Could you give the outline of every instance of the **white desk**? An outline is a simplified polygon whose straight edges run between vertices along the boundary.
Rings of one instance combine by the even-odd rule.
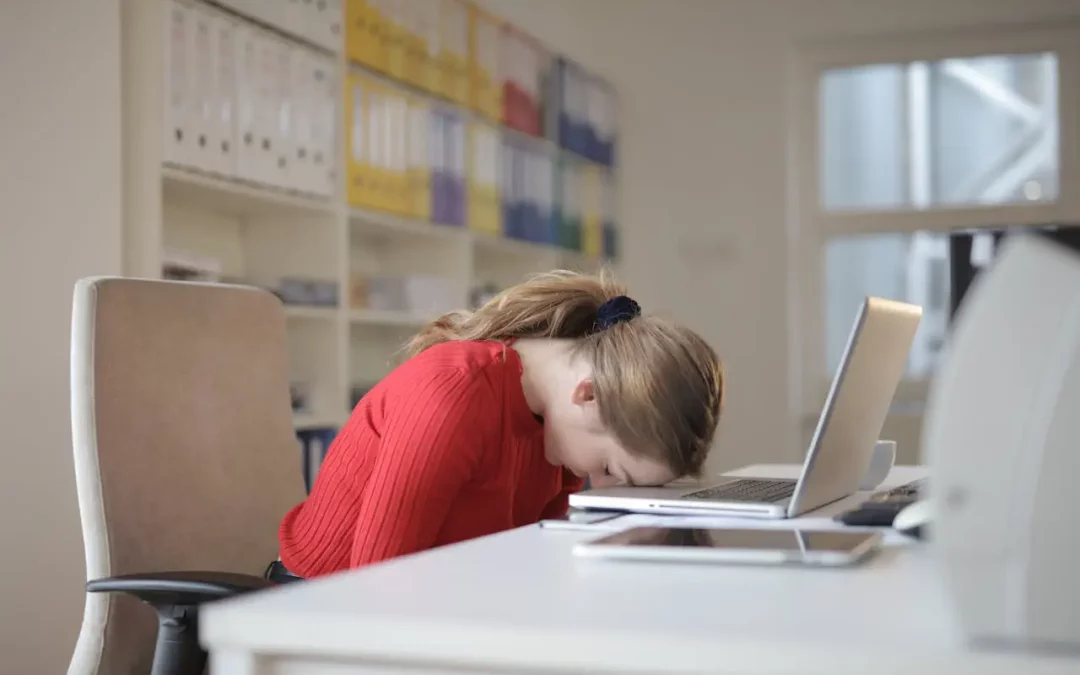
[[[597,533],[545,530],[532,526],[358,570],[208,606],[201,612],[201,639],[211,653],[212,675],[298,675],[480,673],[612,673],[865,674],[1036,675],[1080,672],[1080,661],[972,652],[962,645],[930,560],[919,545],[892,545],[865,566],[846,570],[704,566],[583,560],[570,555],[572,545]],[[757,475],[792,476],[797,468],[771,466],[747,470]],[[886,485],[900,484],[918,475],[910,468],[895,469]],[[813,516],[832,514],[861,500],[861,495],[830,506]]]

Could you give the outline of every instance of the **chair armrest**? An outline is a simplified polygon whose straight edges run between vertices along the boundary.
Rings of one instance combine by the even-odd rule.
[[[122,592],[133,596],[155,607],[166,605],[181,606],[191,606],[274,586],[272,582],[261,577],[251,575],[206,571],[167,571],[124,575],[92,580],[86,584],[87,592]]]
[[[154,608],[158,615],[158,632],[151,675],[200,675],[205,671],[207,655],[198,643],[198,612],[200,604],[274,586],[273,582],[258,576],[207,571],[170,571],[166,572],[132,574],[92,580],[85,585],[88,593],[124,593],[135,597]]]

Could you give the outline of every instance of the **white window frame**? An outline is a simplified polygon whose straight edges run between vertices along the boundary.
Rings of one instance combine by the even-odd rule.
[[[789,61],[788,118],[788,244],[789,406],[799,425],[818,415],[832,374],[827,371],[825,341],[825,246],[831,238],[868,233],[933,231],[940,232],[1005,224],[1026,225],[1080,221],[1080,21],[1044,25],[1012,26],[831,41],[827,44],[802,44],[794,50]],[[1059,157],[1059,193],[1055,201],[1000,206],[938,207],[917,211],[913,209],[860,212],[827,212],[820,204],[819,83],[824,72],[845,67],[1038,52],[1056,52],[1058,61]],[[902,390],[925,391],[925,382],[904,382]]]

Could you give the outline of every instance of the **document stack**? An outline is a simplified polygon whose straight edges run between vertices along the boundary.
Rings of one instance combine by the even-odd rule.
[[[166,0],[165,93],[165,162],[171,165],[285,191],[328,197],[335,193],[335,172],[338,75],[334,57],[204,3]],[[335,21],[333,12],[281,12],[266,15],[265,20],[281,21],[281,31],[311,38],[322,28],[328,33]]]
[[[403,341],[434,310],[465,306],[531,274],[562,266],[592,269],[618,255],[616,92],[580,61],[556,53],[523,28],[509,24],[480,0],[155,0],[161,3],[161,39],[131,43],[132,58],[163,59],[163,66],[134,77],[127,100],[134,115],[146,116],[145,106],[156,106],[164,130],[148,144],[136,135],[127,153],[139,175],[160,171],[161,204],[140,212],[160,247],[136,251],[132,269],[175,275],[203,274],[190,261],[210,261],[211,280],[233,280],[268,288],[283,298],[295,371],[289,377],[311,386],[313,405],[293,411],[299,429],[331,429],[347,419],[350,386],[378,382]],[[402,280],[406,301],[387,302],[390,276]]]

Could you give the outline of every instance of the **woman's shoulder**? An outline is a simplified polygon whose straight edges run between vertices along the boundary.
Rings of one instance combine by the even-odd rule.
[[[506,343],[494,341],[462,341],[443,342],[432,346],[412,357],[399,366],[399,370],[410,373],[448,372],[453,371],[467,376],[490,372],[507,368],[519,368],[516,354]]]

